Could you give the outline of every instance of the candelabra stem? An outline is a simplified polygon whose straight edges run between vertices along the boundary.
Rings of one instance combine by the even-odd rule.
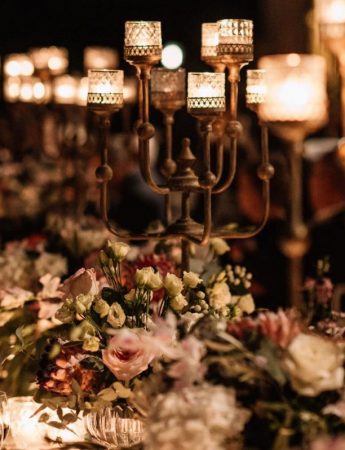
[[[231,65],[229,68],[230,94],[230,121],[228,124],[226,131],[230,138],[230,152],[229,171],[223,184],[214,188],[212,194],[220,194],[227,190],[231,185],[235,177],[237,162],[237,156],[238,138],[242,131],[241,124],[237,120],[238,98],[238,84],[240,80],[240,67],[236,65]]]
[[[173,146],[173,132],[174,116],[172,112],[165,111],[164,114],[165,136],[166,149],[165,158],[161,172],[168,179],[173,175],[176,169],[176,163],[172,160]],[[167,226],[172,221],[171,202],[171,194],[167,194],[165,197],[165,222]]]
[[[204,172],[202,176],[199,181],[202,187],[207,188],[214,186],[216,181],[216,177],[211,170],[211,140],[210,140],[212,129],[212,125],[213,119],[208,119],[210,120],[201,121],[201,131],[203,139],[203,150],[204,168]]]
[[[181,265],[181,276],[183,276],[183,271],[189,272],[190,268],[190,244],[188,240],[186,239],[182,239],[181,242],[181,258],[182,256]]]
[[[303,274],[303,260],[308,248],[308,232],[303,220],[303,198],[302,175],[302,167],[303,141],[294,141],[289,153],[290,165],[290,200],[289,223],[289,230],[287,238],[283,241],[282,246],[283,253],[289,260],[289,271],[288,275],[290,304],[298,308],[301,306],[302,300]]]
[[[341,80],[341,127],[342,137],[345,137],[345,60],[344,62],[340,56],[339,60]]]

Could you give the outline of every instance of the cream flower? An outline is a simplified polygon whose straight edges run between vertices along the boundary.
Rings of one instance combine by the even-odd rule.
[[[167,292],[170,297],[175,297],[180,294],[183,288],[183,284],[182,280],[175,275],[171,273],[169,273],[165,276],[164,281],[164,286]]]
[[[174,297],[173,296],[170,300],[170,305],[173,310],[177,312],[180,311],[184,309],[184,307],[188,305],[188,303],[184,295],[180,293]]]
[[[60,289],[64,294],[64,298],[74,298],[81,294],[85,295],[89,294],[95,296],[98,292],[98,283],[96,279],[96,273],[94,269],[88,269],[82,268],[73,275],[66,280],[64,282]]]
[[[249,314],[253,313],[255,310],[255,305],[254,300],[251,294],[247,294],[245,295],[240,297],[238,302],[237,305],[241,310],[243,312]]]
[[[148,345],[146,338],[147,336],[147,331],[140,329],[122,329],[117,332],[114,337],[111,338],[106,349],[102,351],[102,358],[104,363],[115,376],[118,380],[125,381],[130,380],[141,373],[146,370],[151,362],[157,355],[155,347]]]
[[[202,282],[202,280],[196,273],[192,272],[188,272],[184,271],[183,274],[183,281],[186,287],[192,288],[192,289],[196,288],[198,284]]]
[[[137,269],[135,276],[135,281],[137,285],[138,286],[142,288],[145,287],[152,290],[157,290],[161,288],[162,286],[162,281],[160,276],[159,273],[155,273],[152,267],[145,267],[142,269]]]
[[[214,251],[217,255],[222,255],[229,251],[230,249],[230,248],[226,242],[226,241],[220,238],[214,238],[210,240],[210,244]]]
[[[111,305],[110,309],[108,314],[107,321],[113,328],[120,328],[124,325],[126,318],[126,316],[120,304],[116,302]]]
[[[290,378],[292,387],[300,394],[306,396],[316,396],[325,391],[338,389],[344,386],[344,370],[343,366],[344,358],[344,352],[335,342],[318,336],[301,333],[292,341],[287,350],[288,352],[283,362],[283,366]]]
[[[109,304],[104,300],[102,299],[98,299],[93,307],[96,313],[99,314],[100,317],[103,318],[108,315],[110,308]]]
[[[92,337],[85,338],[82,346],[83,350],[92,352],[96,352],[99,350],[100,344],[99,338],[98,338],[94,336],[90,336]]]
[[[216,310],[218,310],[222,309],[227,305],[231,303],[231,294],[229,290],[229,288],[226,282],[222,282],[214,285],[212,289],[208,289],[209,299],[210,306]]]
[[[109,250],[110,250],[113,257],[118,261],[122,261],[127,255],[130,249],[129,245],[125,243],[121,242],[115,242],[108,240],[107,242],[107,246]]]

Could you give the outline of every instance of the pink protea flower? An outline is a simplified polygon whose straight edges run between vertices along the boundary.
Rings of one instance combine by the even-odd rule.
[[[239,320],[232,321],[228,323],[227,328],[227,332],[233,336],[240,340],[242,340],[252,332],[257,329],[257,324],[252,318],[246,317]]]
[[[286,312],[280,309],[279,309],[277,313],[271,311],[259,314],[258,318],[259,330],[262,334],[272,340],[278,347],[287,348],[292,341],[301,331],[300,325],[295,314],[292,310]]]

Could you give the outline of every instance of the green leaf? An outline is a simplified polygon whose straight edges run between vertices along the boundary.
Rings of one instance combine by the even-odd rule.
[[[112,401],[116,400],[118,397],[117,392],[112,388],[106,388],[98,393],[98,398],[99,396],[102,400],[111,402]]]
[[[131,389],[125,387],[122,383],[118,382],[114,382],[112,385],[113,389],[115,390],[118,397],[121,398],[127,399],[128,398],[131,396]]]
[[[266,359],[267,363],[265,366],[265,370],[269,373],[271,377],[281,385],[284,385],[286,382],[286,376],[281,367],[280,362],[280,357],[278,348],[273,344],[271,340],[264,338],[261,342],[260,348],[256,354],[263,357]]]

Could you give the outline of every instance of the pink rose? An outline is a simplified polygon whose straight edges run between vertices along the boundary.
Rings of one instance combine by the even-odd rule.
[[[118,380],[125,381],[130,380],[147,369],[150,363],[157,355],[157,350],[155,346],[151,345],[151,339],[147,332],[142,329],[132,330],[124,328],[115,333],[115,334],[110,340],[106,349],[102,351],[102,358],[104,363],[115,376]]]
[[[89,269],[81,268],[73,275],[64,281],[63,285],[60,289],[64,294],[63,298],[74,298],[81,294],[85,295],[89,294],[94,295],[98,294],[99,289],[98,284],[96,277],[96,273],[94,269]]]

